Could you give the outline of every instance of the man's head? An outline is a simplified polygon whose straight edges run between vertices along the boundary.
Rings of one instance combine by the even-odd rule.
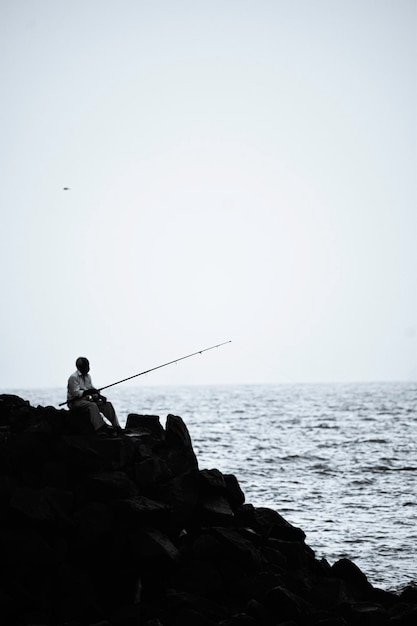
[[[88,373],[90,369],[90,365],[88,359],[85,357],[78,357],[76,361],[76,366],[78,370],[83,376],[87,374]]]

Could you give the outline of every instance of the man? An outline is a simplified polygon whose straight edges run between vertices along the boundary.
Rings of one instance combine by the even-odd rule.
[[[76,361],[76,366],[77,370],[69,377],[67,391],[67,401],[69,408],[79,408],[86,409],[89,414],[89,418],[95,432],[100,435],[108,433],[111,429],[105,422],[104,418],[108,419],[117,433],[123,432],[112,404],[94,388],[89,372],[91,368],[87,357],[79,357]]]

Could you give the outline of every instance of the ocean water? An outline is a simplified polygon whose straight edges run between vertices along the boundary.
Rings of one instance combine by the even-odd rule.
[[[113,402],[122,424],[129,413],[159,414],[163,426],[168,413],[181,416],[189,429],[200,468],[216,468],[225,473],[235,474],[246,496],[246,503],[275,509],[293,524],[302,528],[318,558],[326,558],[331,564],[344,556],[353,560],[377,587],[397,591],[407,584],[417,582],[417,383],[381,383],[377,384],[197,386],[187,387],[118,386],[107,391],[107,398]],[[16,393],[34,404],[58,406],[65,398],[65,389],[3,391]]]

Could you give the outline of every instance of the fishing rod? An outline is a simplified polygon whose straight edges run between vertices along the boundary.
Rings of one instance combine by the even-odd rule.
[[[178,362],[185,359],[195,356],[202,353],[219,347],[232,342],[230,341],[223,342],[187,355],[157,366],[139,373],[120,380],[100,388],[96,391],[100,392],[111,387],[156,370]],[[58,405],[62,406],[68,403],[67,401]]]

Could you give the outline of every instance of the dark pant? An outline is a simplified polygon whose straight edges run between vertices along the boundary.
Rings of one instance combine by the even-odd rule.
[[[119,429],[120,425],[113,406],[110,402],[98,402],[98,403],[84,399],[76,400],[71,402],[71,408],[77,409],[80,408],[88,411],[90,421],[95,431],[105,425],[104,417],[111,423],[113,427]]]

